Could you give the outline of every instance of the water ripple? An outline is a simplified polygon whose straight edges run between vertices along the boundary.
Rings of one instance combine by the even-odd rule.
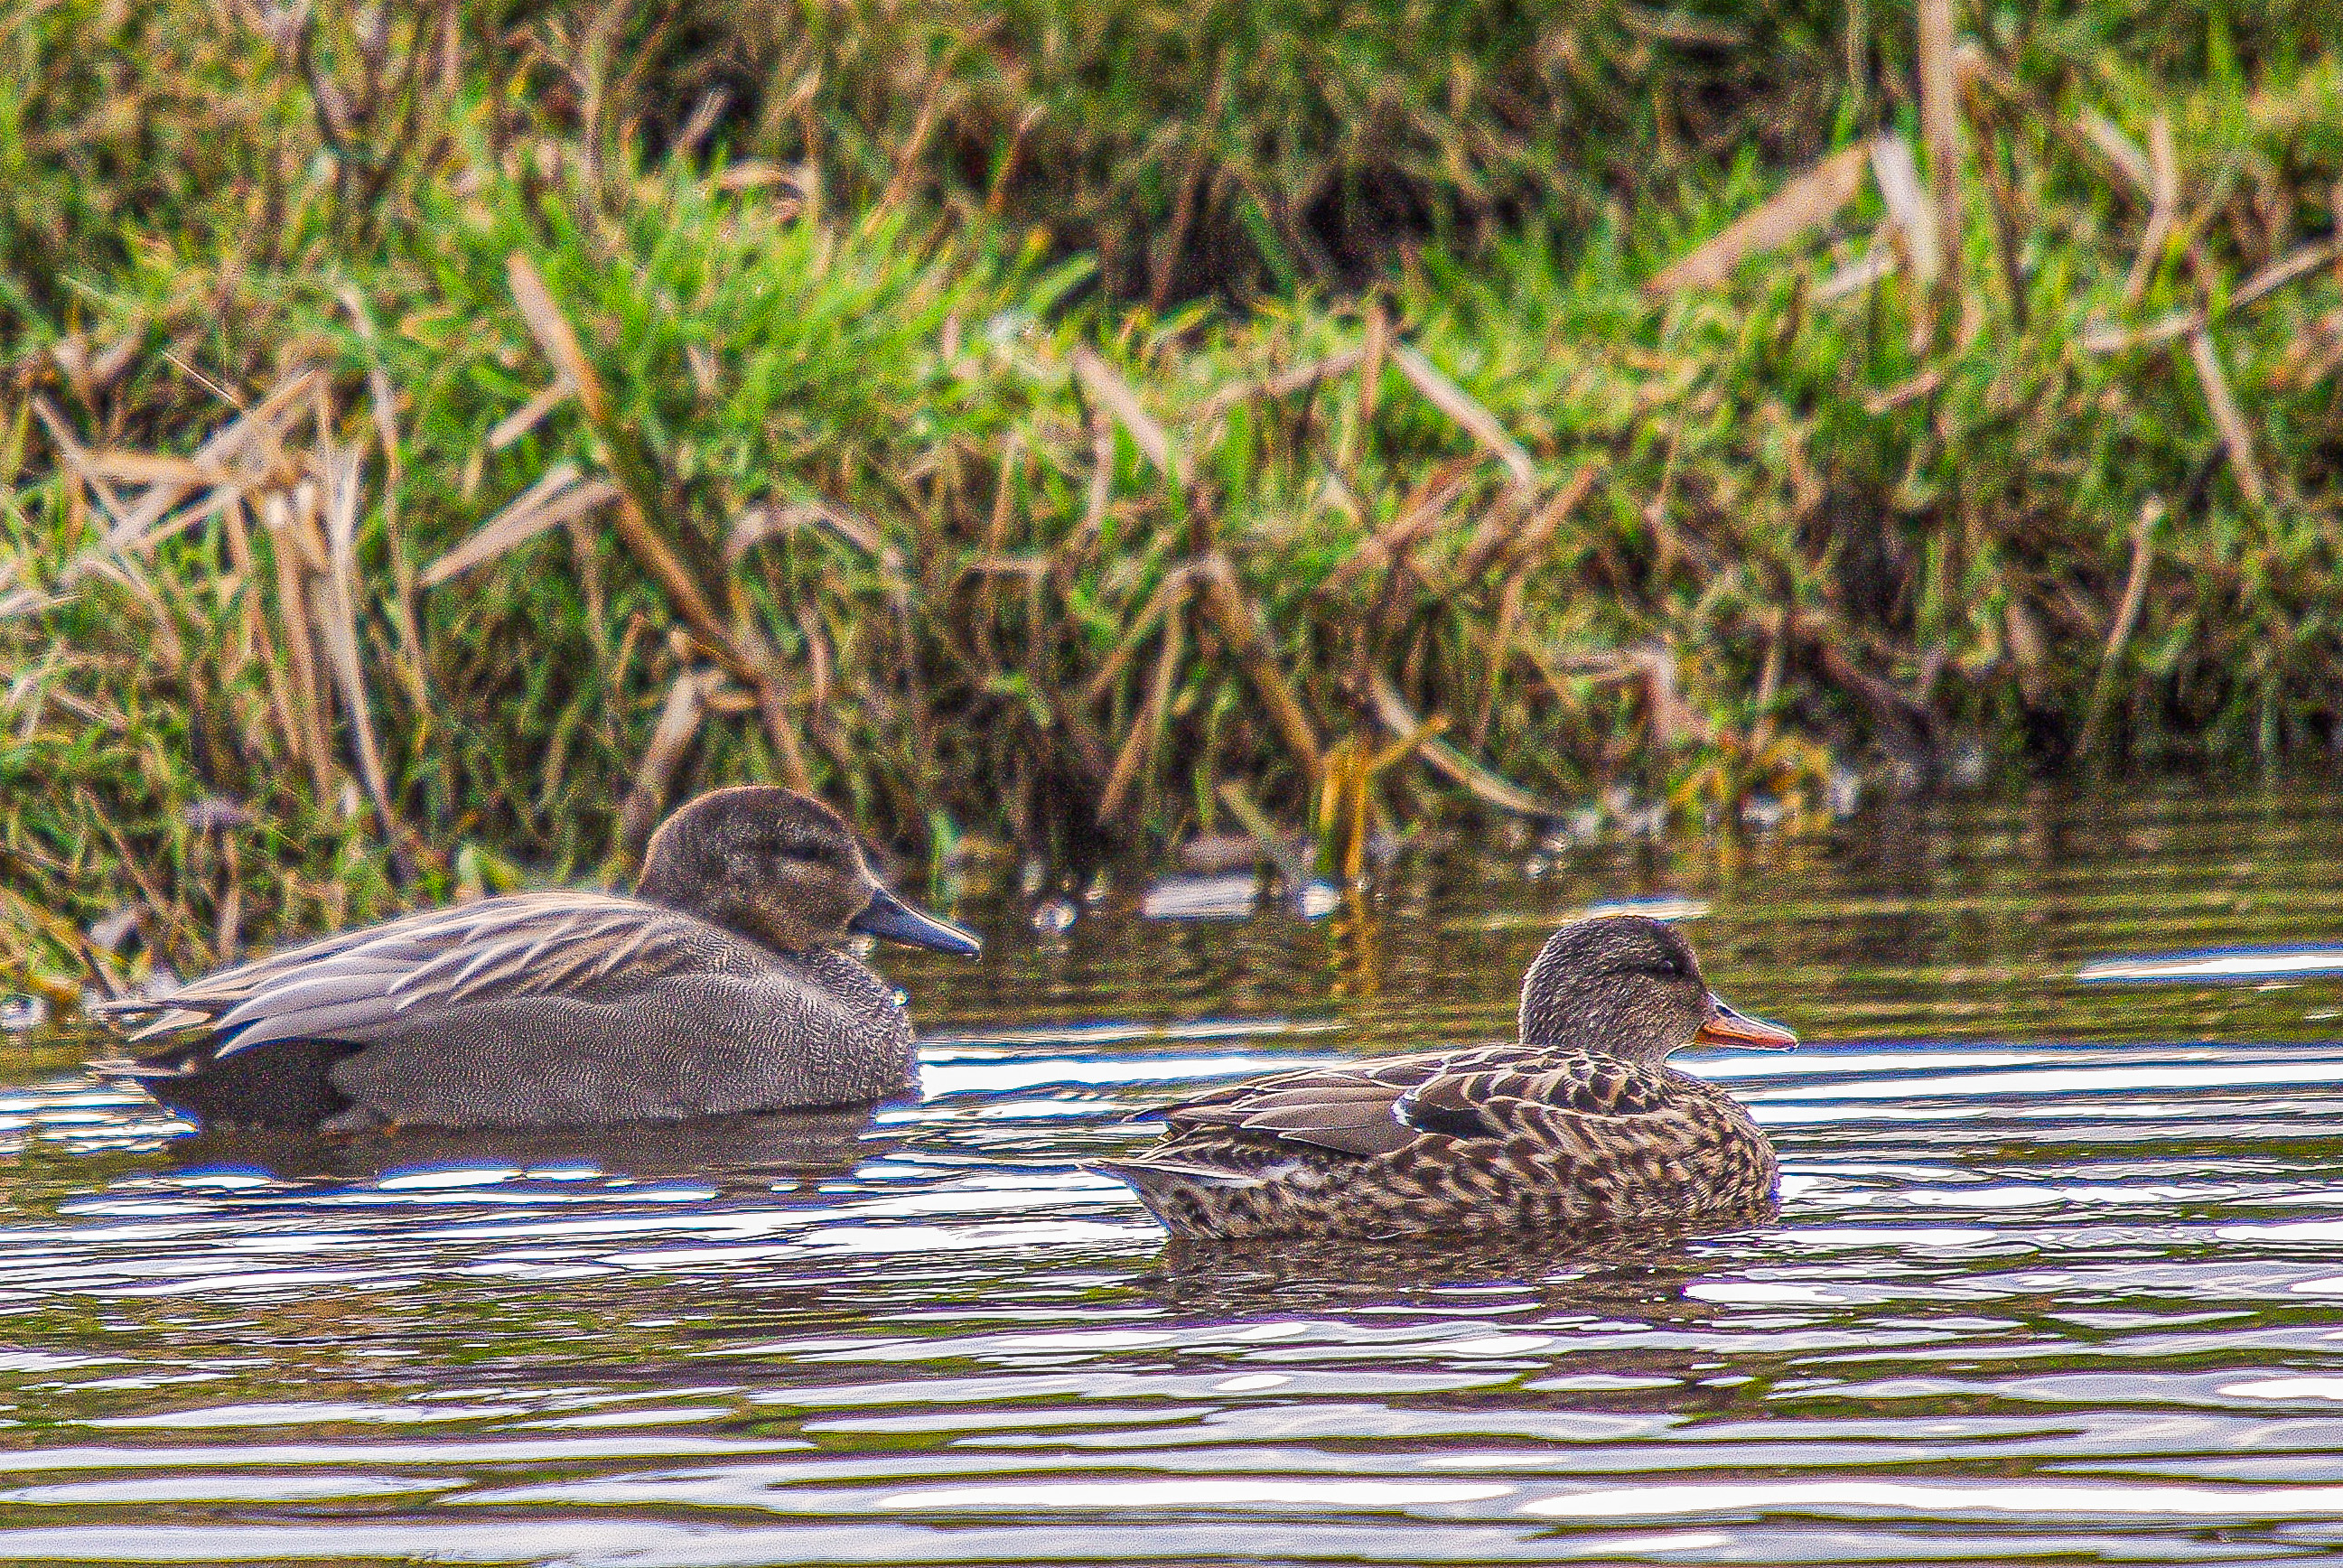
[[[2301,912],[2343,907],[2343,809],[2326,798],[2171,798],[1969,805],[1825,843],[1785,839],[1733,860],[1693,845],[1589,850],[1524,877],[1513,855],[1403,860],[1373,899],[1314,923],[1230,891],[1216,922],[1151,920],[1140,879],[1047,940],[996,940],[979,967],[889,958],[927,1021],[924,1099],[872,1116],[473,1139],[196,1140],[135,1096],[80,1073],[78,1040],[15,1036],[0,1107],[1,1561],[275,1563],[350,1559],[624,1565],[819,1563],[2212,1562],[2328,1557],[2343,1532],[2343,966]],[[1170,1251],[1126,1190],[1080,1167],[1147,1136],[1131,1115],[1237,1074],[1505,1032],[1517,974],[1554,922],[1605,902],[1685,917],[1719,989],[1809,1038],[1797,1054],[1687,1056],[1750,1104],[1784,1154],[1780,1221],[1642,1243],[1475,1239],[1430,1251],[1283,1247],[1209,1256]],[[971,915],[993,933],[1032,930],[1011,899]]]

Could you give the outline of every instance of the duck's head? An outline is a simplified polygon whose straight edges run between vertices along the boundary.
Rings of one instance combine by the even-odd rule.
[[[961,928],[910,907],[878,882],[850,827],[825,803],[799,792],[769,785],[720,789],[695,799],[669,816],[649,840],[637,895],[648,900],[690,912],[785,951],[802,952],[837,945],[853,931],[965,956],[979,951],[979,940]]]
[[[1791,1032],[1733,1010],[1710,991],[1686,940],[1668,924],[1644,917],[1621,916],[1585,920],[1564,928],[1546,941],[1523,980],[1519,1036],[1523,1043],[1591,1050],[1656,1062],[1682,1046],[1694,1043],[1787,1050],[1797,1043]]]

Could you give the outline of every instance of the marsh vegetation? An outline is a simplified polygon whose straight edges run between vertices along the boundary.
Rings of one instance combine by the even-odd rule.
[[[1835,766],[1907,783],[1962,767],[2272,763],[2331,747],[2343,675],[2338,568],[2343,86],[2322,6],[2089,5],[2068,12],[1608,5],[1484,15],[1399,0],[1127,11],[1044,5],[789,7],[752,22],[685,6],[266,5],[0,5],[0,970],[57,983],[130,927],[179,965],[531,874],[588,876],[625,859],[664,803],[706,782],[759,777],[818,787],[885,839],[938,862],[982,840],[1076,851],[1254,824],[1323,823],[1335,851],[1460,803],[1542,819],[1629,798],[1729,821],[1751,797],[1812,808]]]

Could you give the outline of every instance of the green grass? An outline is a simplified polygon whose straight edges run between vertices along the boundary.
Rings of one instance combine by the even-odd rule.
[[[2034,100],[1971,99],[1960,263],[1943,302],[1897,275],[1825,300],[1820,286],[1875,242],[1877,193],[1715,288],[1654,296],[1646,282],[1833,147],[1914,125],[1906,18],[1873,14],[1860,82],[1845,80],[1845,15],[1742,7],[1694,21],[1623,7],[1498,27],[1426,6],[1248,11],[1257,34],[1191,59],[1175,16],[1001,8],[980,43],[911,8],[795,12],[759,37],[689,12],[494,14],[454,5],[393,20],[326,5],[305,48],[204,9],[0,8],[0,970],[64,977],[79,931],[122,907],[180,964],[531,874],[612,874],[654,803],[720,780],[802,775],[887,839],[936,851],[973,832],[1072,853],[1225,825],[1224,784],[1298,821],[1400,729],[1378,689],[1443,726],[1437,744],[1560,808],[1622,784],[1726,816],[1753,790],[1808,799],[1831,759],[1911,773],[1972,745],[2004,764],[2268,762],[2328,748],[2337,729],[2340,290],[2332,261],[2237,307],[2247,278],[2333,234],[2343,94],[2308,12],[2175,15],[2096,5],[1984,39]],[[62,450],[179,457],[312,367],[321,374],[229,467],[243,501],[133,549],[104,542],[158,470],[116,458],[92,478]],[[2147,211],[2068,127],[2089,108],[2141,142],[2168,116],[2181,177],[2177,237],[2134,276]],[[621,497],[436,585],[425,569],[561,464]],[[2085,338],[2202,306],[2268,493],[2248,499],[2184,342],[2096,353]],[[557,375],[558,343],[515,302],[514,258],[540,278],[608,404],[569,396],[492,440]],[[1471,799],[1421,758],[1390,765],[1365,798],[1403,821]],[[1394,345],[1454,381],[1465,407],[1410,378]],[[679,682],[704,711],[656,742]],[[333,551],[330,498],[355,497],[348,550]],[[363,705],[333,660],[347,631]],[[1244,387],[1322,363],[1272,397]]]

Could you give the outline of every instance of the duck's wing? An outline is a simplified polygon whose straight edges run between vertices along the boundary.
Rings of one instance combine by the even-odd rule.
[[[1234,1135],[1310,1144],[1345,1153],[1371,1156],[1398,1149],[1423,1131],[1406,1121],[1402,1109],[1423,1087],[1459,1072],[1484,1071],[1513,1048],[1488,1047],[1477,1050],[1422,1053],[1278,1073],[1213,1091],[1160,1112],[1169,1123],[1168,1143],[1191,1136]]]
[[[1283,1073],[1229,1087],[1169,1109],[1165,1153],[1185,1141],[1231,1137],[1298,1143],[1363,1157],[1390,1153],[1430,1132],[1454,1138],[1503,1140],[1524,1131],[1543,1141],[1576,1141],[1573,1130],[1589,1118],[1636,1118],[1663,1113],[1672,1102],[1662,1069],[1608,1058],[1554,1055],[1517,1045],[1501,1045],[1463,1051],[1427,1053]]]
[[[495,899],[447,910],[422,912],[295,949],[205,977],[166,997],[107,1002],[96,1010],[135,1023],[132,1043],[200,1030],[216,1057],[276,1040],[307,1039],[366,1043],[397,1029],[411,1029],[479,1000],[626,990],[675,974],[705,970],[725,933],[693,917],[636,900],[588,893],[558,892]]]

